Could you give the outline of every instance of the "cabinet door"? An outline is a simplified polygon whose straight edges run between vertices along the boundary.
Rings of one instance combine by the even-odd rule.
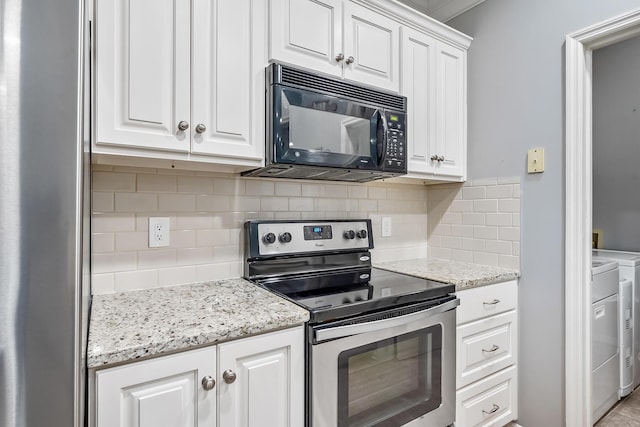
[[[342,0],[270,0],[270,58],[322,72],[338,76],[342,76],[341,62],[336,61],[336,56],[342,52]]]
[[[362,6],[349,2],[344,3],[344,77],[352,80],[397,92],[399,91],[399,76],[400,24],[384,16]]]
[[[465,177],[466,165],[466,51],[439,42],[437,52],[437,63],[438,69],[437,73],[436,136],[436,151],[439,156],[444,157],[443,161],[438,162],[438,173],[447,175]]]
[[[291,329],[260,336],[252,337],[219,345],[218,393],[219,405],[219,422],[221,426],[250,427],[274,426],[283,427],[296,427],[304,425],[304,336],[302,327]],[[229,384],[225,382],[224,372],[235,374],[235,380]]]
[[[190,6],[187,0],[109,0],[97,2],[96,45],[96,137],[98,145],[130,146],[175,151],[189,151],[189,132],[178,131],[178,121],[190,121]]]
[[[208,376],[215,378],[216,366],[216,347],[204,348],[170,356],[166,356],[96,372],[97,427],[160,427],[165,426],[178,427],[216,426],[216,390],[205,391],[201,383],[203,377]]]
[[[407,28],[402,28],[402,35],[403,56],[402,65],[402,94],[407,97],[408,116],[407,121],[407,167],[409,173],[434,173],[436,162],[429,158],[435,154],[435,100],[436,82],[435,78],[436,40],[426,34]]]
[[[229,1],[193,0],[193,49],[192,90],[193,104],[192,115],[193,135],[191,149],[192,153],[216,155],[228,158],[252,159],[258,162],[263,161],[264,145],[264,124],[266,48],[266,8],[264,0],[243,0]]]

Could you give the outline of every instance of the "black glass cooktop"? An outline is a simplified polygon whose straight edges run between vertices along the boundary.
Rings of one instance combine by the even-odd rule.
[[[310,323],[316,323],[373,312],[439,298],[455,292],[454,285],[375,268],[361,268],[328,274],[316,275],[312,274],[258,281],[261,285],[272,291],[280,294],[310,311]],[[322,281],[322,286],[318,286],[318,281]]]

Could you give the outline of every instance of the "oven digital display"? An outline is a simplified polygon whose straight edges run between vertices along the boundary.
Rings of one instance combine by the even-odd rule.
[[[312,226],[303,226],[304,236],[304,240],[325,240],[332,239],[332,227],[329,225],[323,225],[321,226],[316,225]]]

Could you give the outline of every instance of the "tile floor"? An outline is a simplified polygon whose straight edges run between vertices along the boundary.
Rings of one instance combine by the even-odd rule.
[[[637,389],[635,392],[622,400],[594,426],[596,427],[640,427],[640,389]]]

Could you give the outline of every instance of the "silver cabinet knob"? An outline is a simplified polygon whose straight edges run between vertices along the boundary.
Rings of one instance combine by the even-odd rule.
[[[206,130],[206,126],[203,124],[198,124],[195,129],[196,133],[201,134],[205,132]]]
[[[215,380],[210,376],[205,376],[204,378],[203,376],[201,383],[204,390],[208,391],[212,390],[215,386]]]
[[[180,131],[184,131],[188,129],[189,128],[189,124],[188,122],[183,120],[178,123],[178,128]]]
[[[235,373],[231,370],[225,370],[223,374],[223,378],[225,382],[225,383],[230,384],[234,383],[236,379],[236,373]]]
[[[441,162],[445,160],[444,156],[439,156],[437,159],[438,162]]]
[[[436,155],[432,155],[430,158],[431,161],[437,161],[439,157]]]
[[[356,59],[352,56],[349,56],[346,60],[345,62],[347,65],[352,64],[355,60]]]
[[[340,62],[340,61],[344,60],[344,55],[343,53],[339,53],[335,58],[336,62]]]

